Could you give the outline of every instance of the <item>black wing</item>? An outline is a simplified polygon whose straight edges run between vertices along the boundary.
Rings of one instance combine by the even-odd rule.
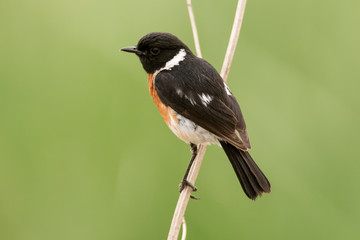
[[[244,120],[239,106],[235,98],[230,92],[220,76],[210,64],[199,58],[194,57],[188,59],[177,66],[170,71],[162,71],[156,75],[154,82],[156,91],[160,99],[166,106],[170,106],[173,110],[192,121],[198,125],[227,141],[240,149],[245,150],[249,149],[250,145]]]

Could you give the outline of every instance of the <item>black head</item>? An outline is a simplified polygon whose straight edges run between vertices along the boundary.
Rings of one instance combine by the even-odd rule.
[[[165,66],[168,61],[178,54],[181,49],[184,49],[188,54],[192,54],[188,47],[180,40],[175,36],[169,33],[155,32],[146,35],[141,38],[138,43],[136,47],[129,47],[120,49],[123,51],[134,53],[139,57],[144,69],[148,73],[153,73],[158,70]]]

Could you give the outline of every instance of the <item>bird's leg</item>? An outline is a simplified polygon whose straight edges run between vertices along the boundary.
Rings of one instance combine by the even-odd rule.
[[[190,161],[183,178],[179,186],[179,190],[181,193],[183,189],[187,186],[191,187],[193,191],[197,191],[197,188],[191,183],[187,180],[188,175],[195,159],[197,155],[197,145],[192,143],[190,143],[191,150],[192,154]],[[192,195],[190,197],[193,199],[200,199]]]

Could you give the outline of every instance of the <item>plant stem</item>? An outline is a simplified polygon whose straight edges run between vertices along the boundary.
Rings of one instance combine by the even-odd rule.
[[[238,3],[235,16],[232,30],[224,61],[221,72],[221,76],[226,83],[228,77],[235,50],[237,44],[240,31],[245,10],[246,0],[239,0]],[[192,187],[186,186],[180,194],[171,224],[170,229],[167,240],[177,240],[179,235],[180,229],[182,222],[185,226],[184,216],[190,196],[192,191]],[[198,153],[190,170],[187,180],[194,185],[199,172],[202,161],[205,154],[207,145],[205,144],[200,144],[198,147]],[[187,0],[187,5],[188,9],[193,33],[195,46],[198,57],[201,57],[201,53],[198,35],[193,12],[192,7],[191,0]]]

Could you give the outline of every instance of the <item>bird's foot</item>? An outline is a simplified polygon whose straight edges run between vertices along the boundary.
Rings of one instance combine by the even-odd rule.
[[[193,189],[191,190],[195,192],[196,190],[197,192],[197,187],[195,186],[187,180],[185,179],[183,179],[180,184],[179,187],[179,191],[180,193],[184,190],[186,186],[188,186]],[[192,195],[190,195],[190,198],[197,200],[201,199]]]

